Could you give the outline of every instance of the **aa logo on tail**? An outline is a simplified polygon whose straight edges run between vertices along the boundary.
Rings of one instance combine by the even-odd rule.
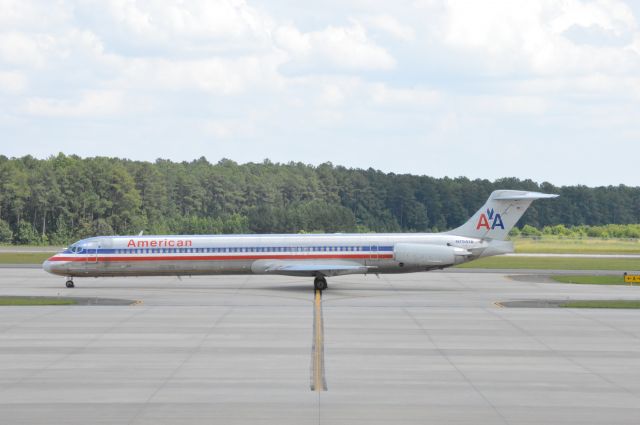
[[[486,214],[481,212],[476,228],[478,230],[484,228],[487,230],[491,230],[496,228],[500,228],[504,230],[504,225],[500,213],[495,213],[493,208],[490,209],[487,209]]]

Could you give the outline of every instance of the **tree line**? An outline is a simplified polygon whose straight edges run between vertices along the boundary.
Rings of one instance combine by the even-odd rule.
[[[412,232],[439,231],[456,227],[468,219],[495,189],[519,189],[561,194],[559,199],[538,201],[529,209],[518,225],[538,228],[560,224],[568,226],[640,223],[640,187],[616,186],[601,187],[561,186],[513,178],[497,179],[437,178],[421,175],[386,173],[372,169],[353,169],[326,163],[316,166],[294,162],[283,164],[270,162],[239,164],[225,158],[212,165],[205,157],[189,162],[177,162],[161,159],[151,162],[101,157],[83,158],[73,155],[59,154],[45,159],[0,157],[0,243],[40,243],[63,244],[92,235],[136,234],[143,230],[148,234],[292,233],[301,232]]]

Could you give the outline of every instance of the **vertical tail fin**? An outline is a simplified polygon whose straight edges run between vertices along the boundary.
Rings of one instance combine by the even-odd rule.
[[[548,194],[533,192],[509,190],[498,190],[491,193],[484,206],[474,214],[474,216],[461,226],[445,233],[460,236],[492,240],[505,240],[509,232],[521,217],[533,201],[539,199],[554,198],[559,195]]]

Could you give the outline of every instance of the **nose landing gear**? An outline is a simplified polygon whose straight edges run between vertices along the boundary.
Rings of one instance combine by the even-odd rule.
[[[324,276],[316,276],[314,280],[314,288],[321,291],[327,289],[328,287],[327,282]]]
[[[66,287],[69,288],[74,288],[75,286],[73,281],[72,278],[68,278],[68,280],[66,282]]]

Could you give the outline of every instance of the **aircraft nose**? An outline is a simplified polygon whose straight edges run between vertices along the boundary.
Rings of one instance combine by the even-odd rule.
[[[42,265],[43,270],[49,273],[52,273],[53,265],[53,264],[51,261],[47,260],[45,260]]]
[[[56,261],[51,261],[51,259],[48,259],[43,262],[42,267],[46,272],[53,274],[59,274],[63,273],[63,269],[62,264],[63,266],[64,262]]]

